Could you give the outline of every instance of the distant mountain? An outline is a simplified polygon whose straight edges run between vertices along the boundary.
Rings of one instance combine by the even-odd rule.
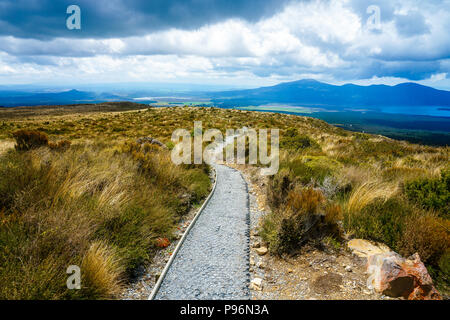
[[[41,92],[35,93],[31,92],[11,91],[0,91],[0,105],[5,107],[22,106],[47,105],[77,104],[80,103],[95,103],[107,101],[120,101],[127,100],[122,97],[105,93],[97,93],[74,90],[67,90],[69,91],[55,92],[47,92],[43,93]]]
[[[450,92],[436,89],[414,83],[405,83],[394,86],[381,85],[361,86],[350,84],[340,86],[332,85],[313,80],[300,80],[298,81],[282,83],[274,86],[253,89],[218,92],[212,95],[212,101],[217,104],[223,106],[236,106],[259,105],[276,103],[331,106],[335,107],[340,106],[353,107],[410,106],[441,106],[445,107],[450,106]]]

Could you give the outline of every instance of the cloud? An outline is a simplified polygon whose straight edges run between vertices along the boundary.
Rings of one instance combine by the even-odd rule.
[[[192,0],[186,3],[179,1],[134,1],[126,2],[117,0],[108,2],[100,1],[82,3],[82,35],[66,36],[68,30],[54,30],[49,27],[59,19],[53,11],[44,16],[36,2],[1,2],[0,7],[10,13],[16,10],[15,18],[4,19],[4,14],[0,12],[0,26],[8,25],[9,32],[0,27],[0,80],[8,75],[12,79],[27,78],[20,73],[29,71],[30,79],[36,79],[37,71],[43,70],[38,79],[59,77],[65,80],[68,72],[81,81],[111,81],[115,80],[146,81],[161,79],[235,81],[231,79],[270,81],[278,80],[290,80],[306,76],[331,81],[399,78],[420,81],[439,76],[439,81],[444,81],[450,72],[450,39],[446,33],[450,28],[450,3],[431,0],[425,3],[417,0],[373,0],[255,1],[251,0],[238,2]],[[367,7],[374,3],[380,7],[381,23],[375,32],[367,26]],[[32,29],[33,22],[41,20],[49,24]],[[24,13],[17,8],[26,4],[32,5]],[[21,16],[26,18],[22,26],[15,23]],[[86,12],[91,7],[95,14]],[[152,25],[157,20],[158,26]]]
[[[396,28],[399,34],[403,36],[408,37],[425,34],[430,32],[429,27],[426,22],[422,14],[416,11],[415,11],[402,15],[397,15],[395,19]]]
[[[66,19],[69,15],[65,12],[68,6],[74,4],[73,0],[3,0],[0,4],[0,35],[9,35],[22,38],[49,39],[56,37],[78,38],[113,38],[147,34],[151,32],[174,28],[192,30],[207,24],[211,24],[233,18],[239,18],[250,22],[254,22],[271,15],[282,9],[288,0],[178,0],[153,0],[149,1],[129,0],[79,0],[75,2],[81,9],[82,29],[78,31],[69,31],[66,27]]]

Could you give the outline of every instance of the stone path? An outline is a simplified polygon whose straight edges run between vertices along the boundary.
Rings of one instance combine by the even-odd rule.
[[[249,268],[249,202],[247,186],[239,171],[222,165],[215,165],[217,176],[216,189],[210,200],[187,236],[165,277],[154,299],[170,300],[199,299],[219,300],[230,299],[250,299],[250,292],[248,288],[250,279]]]

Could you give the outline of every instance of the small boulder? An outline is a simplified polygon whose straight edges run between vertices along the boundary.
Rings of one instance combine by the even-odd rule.
[[[391,252],[390,248],[383,244],[379,243],[372,242],[367,240],[359,239],[353,239],[348,242],[347,246],[355,255],[363,258],[367,258],[373,255]]]
[[[409,300],[439,300],[443,299],[433,285],[433,282],[425,267],[417,253],[412,256],[408,259],[403,258],[395,252],[384,253],[373,255],[368,258],[367,269],[369,276],[367,283],[369,288],[390,297],[403,297]]]
[[[265,255],[268,251],[267,247],[263,247],[265,246],[258,248],[256,250],[257,254],[261,256]]]

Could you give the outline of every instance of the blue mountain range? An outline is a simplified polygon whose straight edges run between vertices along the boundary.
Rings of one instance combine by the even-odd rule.
[[[211,94],[212,101],[219,105],[226,106],[237,106],[260,105],[277,103],[325,106],[365,107],[398,106],[435,106],[450,107],[450,91],[439,90],[429,87],[414,83],[404,83],[394,86],[380,85],[362,86],[351,84],[347,84],[339,86],[324,83],[314,80],[300,80],[291,82],[281,83],[275,86],[263,87],[253,89],[218,92]]]

